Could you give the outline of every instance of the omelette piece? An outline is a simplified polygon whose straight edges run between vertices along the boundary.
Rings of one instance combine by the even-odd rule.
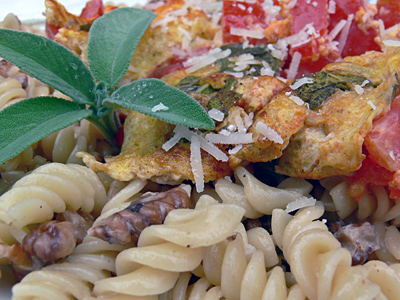
[[[87,153],[80,153],[79,155],[88,166],[96,172],[103,172],[118,180],[127,181],[138,177],[144,180],[149,179],[161,184],[178,184],[185,180],[190,180],[194,181],[190,160],[190,143],[184,140],[180,142],[167,152],[161,146],[173,136],[174,125],[165,122],[142,114],[135,111],[129,111],[124,126],[124,132],[125,136],[121,152],[118,156],[105,158],[105,163],[98,162],[93,156]],[[207,152],[202,151],[202,160],[204,176],[205,181],[213,181],[219,178],[230,175],[232,173],[228,166],[228,163],[217,160]]]
[[[213,133],[227,132],[231,125],[235,126],[236,134],[239,128],[238,121],[254,135],[254,140],[249,147],[235,155],[231,154],[231,159],[227,161],[218,160],[208,152],[201,150],[202,164],[205,182],[214,181],[225,176],[231,176],[235,167],[243,161],[268,161],[280,155],[282,151],[286,146],[291,135],[302,127],[305,118],[306,106],[300,106],[283,94],[276,98],[277,92],[285,88],[285,84],[278,79],[270,76],[236,78],[223,72],[201,78],[197,83],[200,87],[208,84],[210,89],[217,88],[213,93],[203,95],[201,104],[208,109],[221,104],[220,111],[227,111],[224,120],[217,123],[216,129]],[[165,184],[178,184],[186,179],[195,182],[191,164],[190,142],[186,139],[182,139],[167,152],[161,147],[173,137],[175,125],[150,117],[134,111],[129,111],[124,124],[124,141],[119,156],[105,158],[105,163],[98,162],[91,154],[81,153],[80,156],[91,169],[105,173],[118,180],[127,181],[137,177],[144,179],[148,179]],[[264,121],[276,129],[284,138],[286,142],[282,145],[276,145],[257,132],[255,128],[251,129],[254,114],[256,114],[254,121]],[[228,157],[230,149],[234,148],[237,144],[213,144]],[[207,137],[208,132],[196,131],[200,136]],[[274,155],[267,155],[269,150]],[[198,93],[197,98],[202,94]]]
[[[176,68],[183,68],[180,62],[196,54],[205,52],[219,44],[217,32],[220,32],[220,26],[213,23],[209,15],[198,7],[191,7],[182,0],[169,0],[153,11],[158,15],[146,32],[137,47],[133,56],[130,67],[123,80],[130,81],[150,77],[160,77],[165,74]]]
[[[253,143],[246,144],[235,154],[230,155],[229,159],[231,167],[235,167],[240,164],[251,162],[268,162],[280,157],[284,149],[288,146],[291,136],[300,130],[304,125],[308,110],[305,105],[300,105],[295,102],[284,92],[280,92],[266,105],[257,113],[251,126],[248,131],[253,134]],[[277,133],[282,139],[283,143],[277,143],[267,138],[257,130],[257,124],[260,122],[264,123]]]
[[[341,63],[329,65],[326,69],[338,71],[343,70],[349,74],[353,69],[356,76],[365,76],[372,82],[378,82],[386,77],[386,79],[376,87],[358,86],[351,90],[336,89],[319,107],[307,116],[304,127],[298,132],[293,135],[288,146],[284,151],[275,170],[279,173],[300,178],[319,179],[335,175],[347,175],[359,169],[365,156],[362,152],[362,147],[366,134],[372,130],[372,121],[388,111],[394,96],[394,89],[398,82],[395,74],[388,75],[393,66],[383,65],[383,60],[375,59],[385,56],[381,53],[369,53],[362,57],[355,57]],[[381,67],[380,73],[375,76],[371,76],[375,71],[372,60]],[[352,64],[363,61],[365,65]],[[399,63],[397,61],[391,63]],[[344,66],[341,70],[340,66]]]

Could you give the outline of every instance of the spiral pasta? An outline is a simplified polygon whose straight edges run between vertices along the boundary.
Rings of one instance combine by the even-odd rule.
[[[320,181],[322,186],[326,189],[324,194],[321,200],[324,202],[326,208],[332,211],[336,211],[341,219],[344,219],[354,213],[356,218],[360,220],[367,220],[373,222],[377,221],[386,222],[390,222],[394,225],[400,225],[400,200],[396,200],[390,199],[387,190],[382,186],[370,186],[371,193],[366,193],[356,202],[349,194],[349,184],[344,177],[334,177],[332,178],[327,178]]]
[[[107,278],[116,273],[115,260],[118,253],[132,246],[131,244],[126,245],[112,244],[97,238],[87,235],[74,251],[64,262],[51,265],[29,274],[19,283],[13,287],[13,299],[70,299],[71,296],[75,299],[88,299],[95,298],[92,294],[92,288],[97,281]],[[107,203],[107,207],[97,219],[100,220],[107,217],[110,213],[114,212],[131,201],[132,196],[138,195],[147,182],[137,179],[130,183],[113,196]]]
[[[342,248],[338,240],[328,230],[325,224],[317,219],[322,216],[324,210],[322,202],[318,202],[315,206],[301,209],[288,223],[283,233],[282,240],[282,247],[285,258],[290,265],[293,274],[300,287],[308,299],[400,299],[400,278],[395,270],[383,262],[373,260],[363,265],[351,266],[351,255],[346,249]],[[376,276],[377,272],[382,272],[382,276]],[[274,232],[274,237],[280,234]]]
[[[218,180],[214,187],[216,191],[223,201],[223,202],[237,205],[242,207],[246,210],[245,217],[250,218],[257,218],[265,214],[271,215],[274,208],[285,208],[290,203],[298,201],[310,199],[309,193],[312,189],[312,185],[302,179],[290,178],[284,181],[276,188],[265,184],[257,179],[248,171],[242,167],[238,167],[235,172],[235,174],[243,185],[230,182],[229,180],[223,179]]]
[[[166,218],[163,225],[155,225],[145,228],[139,238],[138,247],[125,250],[118,255],[116,261],[117,277],[105,279],[96,283],[94,290],[95,295],[100,296],[130,295],[135,296],[149,297],[164,293],[172,289],[177,281],[181,273],[189,272],[197,268],[202,261],[205,247],[221,242],[233,233],[236,227],[240,223],[244,210],[238,206],[218,204],[212,197],[202,196],[198,202],[195,209],[182,209],[171,211]]]
[[[65,165],[57,163],[49,163],[38,168],[15,183],[12,189],[7,192],[0,197],[0,218],[3,222],[19,229],[23,229],[26,225],[41,223],[52,219],[54,214],[63,212],[67,209],[74,211],[79,209],[85,212],[93,212],[99,214],[106,201],[106,193],[104,187],[94,172],[88,168],[78,165],[73,164]]]

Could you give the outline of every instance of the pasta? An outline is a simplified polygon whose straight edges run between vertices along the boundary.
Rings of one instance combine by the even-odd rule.
[[[1,213],[0,217],[3,222],[22,230],[26,225],[41,223],[52,219],[54,214],[63,212],[67,209],[74,211],[80,209],[84,212],[93,212],[99,214],[106,201],[106,193],[104,187],[94,172],[87,168],[82,166],[73,164],[67,165],[56,163],[52,163],[41,166],[28,175],[22,178],[14,184],[12,189],[0,197],[1,209]]]
[[[309,299],[382,299],[397,299],[400,295],[399,283],[400,279],[397,273],[386,264],[379,261],[371,261],[362,266],[351,266],[351,257],[348,251],[342,248],[340,244],[328,230],[325,224],[317,220],[324,212],[322,203],[318,202],[315,206],[300,210],[287,225],[283,233],[282,240],[283,252],[299,285]],[[380,277],[375,274],[382,271],[385,275]],[[385,277],[390,283],[385,282]]]
[[[141,233],[137,248],[128,249],[120,253],[116,260],[117,277],[103,280],[96,283],[94,292],[97,296],[117,293],[138,296],[145,296],[162,294],[173,288],[179,276],[179,272],[186,272],[191,271],[198,267],[203,257],[205,247],[219,242],[231,235],[243,215],[243,209],[232,205],[219,205],[210,197],[201,198],[194,210],[181,209],[170,212],[163,225],[155,225],[147,228]],[[147,285],[148,281],[153,282],[151,286]]]
[[[140,179],[139,172],[128,183],[108,177],[107,167],[98,169],[75,155],[79,152],[88,152],[101,164],[120,152],[86,119],[49,135],[0,166],[0,265],[11,265],[21,281],[12,287],[13,300],[70,299],[95,300],[245,300],[270,299],[279,300],[400,299],[400,189],[396,192],[397,168],[386,168],[391,181],[382,182],[375,178],[366,180],[365,191],[359,199],[351,196],[352,182],[362,177],[360,165],[374,155],[365,136],[388,111],[395,111],[396,78],[399,56],[398,40],[386,41],[399,35],[399,25],[386,28],[382,20],[385,10],[362,3],[357,12],[340,21],[335,13],[340,1],[326,1],[328,11],[324,16],[330,23],[329,32],[320,41],[314,22],[293,34],[291,9],[299,2],[320,9],[321,1],[280,1],[279,11],[275,1],[150,1],[145,7],[159,14],[139,44],[129,67],[119,86],[140,78],[157,77],[188,92],[215,117],[221,117],[216,124],[218,134],[173,127],[160,122],[159,128],[171,131],[161,137],[148,116],[139,117],[139,113],[129,113],[124,125],[140,123],[130,140],[140,153],[138,161],[154,146],[168,166],[150,157],[147,164],[137,166],[149,173],[172,166],[172,158],[196,152],[185,164],[178,160],[175,169],[188,168],[194,184],[169,178],[174,168],[158,178],[160,184]],[[91,225],[87,228],[70,230],[79,236],[68,254],[60,258],[44,260],[33,255],[33,267],[21,271],[18,254],[32,254],[25,247],[26,239],[48,224],[59,221],[70,212],[87,217]],[[0,57],[0,110],[26,98],[48,96],[71,99],[27,74]],[[71,15],[56,0],[47,0],[48,25],[57,27],[53,39],[74,51],[87,63],[88,26],[95,18],[81,27],[84,17]],[[171,184],[178,184],[190,197],[190,207],[168,210],[163,205],[142,216],[136,240],[132,239],[136,223],[118,215],[127,210],[135,214],[152,201],[144,196],[172,190]],[[353,43],[350,28],[354,17],[362,33],[374,37],[374,45],[383,51],[361,56],[344,47],[348,40]],[[111,234],[102,240],[94,235],[95,229],[118,214],[117,231],[127,227],[130,234],[125,244]],[[322,84],[331,83],[321,94],[329,93],[321,107],[311,108],[315,103],[301,98],[301,93],[308,94],[314,83]],[[314,69],[321,64],[320,58],[338,62],[328,65],[324,71],[345,77],[338,89],[333,79],[320,81]],[[344,123],[353,131],[352,119],[358,112],[366,116],[356,135],[341,141],[342,131],[331,129]],[[212,152],[226,154],[227,163],[210,162],[209,171],[217,180],[207,183],[201,167]],[[23,24],[10,13],[2,23],[2,27],[44,34],[34,27]],[[172,134],[190,133],[179,142],[182,148],[173,155],[163,148]],[[354,105],[349,118],[342,120],[341,108],[346,101],[364,100],[363,95],[370,100],[367,105]],[[304,63],[309,58],[299,46],[322,42],[309,67]],[[134,167],[128,150],[127,161],[116,159],[117,173]],[[211,113],[212,102],[219,97],[234,101]],[[271,66],[278,57],[284,63],[276,70]],[[344,161],[335,161],[336,150],[343,153]],[[152,225],[152,217],[162,219],[162,224]],[[388,155],[397,162],[397,148]],[[87,7],[94,7],[102,1],[91,1]],[[273,59],[268,61],[266,50],[271,51]],[[301,73],[313,75],[295,80]],[[256,11],[263,11],[267,15],[255,16]],[[151,145],[153,137],[161,147]],[[230,142],[219,145],[219,138]],[[239,51],[237,57],[226,53]],[[358,149],[350,142],[357,139]],[[106,5],[106,11],[118,7]],[[248,18],[241,23],[242,12]],[[346,155],[352,151],[358,152],[352,157]],[[280,70],[286,79],[276,75]]]

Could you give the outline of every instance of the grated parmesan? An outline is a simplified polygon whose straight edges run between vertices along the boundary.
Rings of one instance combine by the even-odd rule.
[[[265,37],[265,34],[263,30],[250,30],[248,29],[231,27],[230,30],[230,34],[233,35],[245,37],[249,38],[262,39]]]
[[[383,40],[383,44],[387,47],[400,47],[400,41],[396,40]]]
[[[305,77],[301,78],[297,80],[291,85],[290,86],[291,89],[295,90],[299,88],[301,86],[305,84],[312,83],[313,83],[313,78],[308,77]]]
[[[291,94],[290,93],[289,98],[297,104],[299,105],[303,105],[304,103],[304,101],[299,97]]]
[[[328,8],[327,12],[330,14],[335,14],[336,12],[336,2],[334,0],[330,0],[328,3]]]
[[[374,110],[378,109],[377,108],[375,104],[370,100],[367,102],[373,109]]]
[[[229,135],[221,134],[210,133],[206,134],[205,138],[208,142],[218,144],[248,144],[253,142],[252,135],[252,133],[231,132]]]
[[[219,59],[225,58],[229,56],[231,54],[231,50],[229,49],[224,50],[223,52],[221,48],[214,48],[206,55],[201,56],[193,57],[189,59],[183,63],[183,66],[187,68],[186,71],[187,73],[191,73],[196,71],[204,67],[212,64],[218,60]]]
[[[343,28],[339,38],[339,42],[338,49],[340,54],[341,54],[346,44],[347,40],[350,30],[351,25],[354,17],[354,14],[349,14],[346,23]]]
[[[201,153],[200,142],[197,136],[196,135],[192,135],[190,141],[191,141],[190,150],[191,151],[190,156],[190,162],[194,178],[197,193],[198,192],[199,193],[204,191],[204,177],[202,165]]]
[[[159,104],[154,106],[154,108],[153,106],[151,110],[152,112],[163,111],[170,109],[161,102]]]
[[[278,144],[283,144],[283,140],[281,136],[273,129],[266,124],[262,122],[258,122],[256,125],[256,130],[262,134],[266,138]]]
[[[290,64],[289,69],[287,73],[287,78],[290,79],[295,79],[295,78],[297,74],[298,70],[301,60],[302,56],[301,53],[297,52],[296,51],[293,55],[292,60]]]
[[[354,88],[356,89],[354,90],[358,93],[356,94],[362,95],[364,92],[364,88],[360,85],[356,84]]]
[[[224,117],[224,113],[221,111],[217,109],[213,108],[212,109],[208,111],[208,115],[213,119],[219,122],[223,121]]]
[[[228,156],[221,150],[216,146],[213,144],[209,142],[203,137],[194,132],[190,131],[187,127],[181,125],[177,125],[174,130],[175,133],[179,133],[184,138],[190,141],[192,136],[195,135],[198,139],[200,142],[200,147],[211,155],[215,158],[220,161],[228,161]]]
[[[228,153],[231,155],[235,154],[239,152],[239,150],[241,150],[243,146],[244,145],[240,144],[238,145],[233,148],[229,150],[228,149]]]

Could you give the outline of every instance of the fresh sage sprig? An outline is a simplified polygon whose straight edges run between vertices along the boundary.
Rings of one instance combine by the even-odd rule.
[[[5,29],[0,29],[0,56],[11,62],[24,71],[72,98],[73,102],[54,97],[42,97],[32,98],[19,102],[0,111],[0,164],[20,153],[27,147],[54,132],[86,118],[94,124],[112,144],[117,128],[114,123],[112,111],[122,107],[129,108],[150,116],[175,124],[211,130],[215,128],[215,124],[200,104],[184,92],[157,79],[142,79],[121,87],[115,88],[127,71],[137,44],[156,15],[152,11],[133,8],[120,8],[106,14],[94,21],[90,29],[88,48],[89,69],[78,56],[63,46],[49,39],[33,34]],[[161,103],[162,110],[153,109]]]

